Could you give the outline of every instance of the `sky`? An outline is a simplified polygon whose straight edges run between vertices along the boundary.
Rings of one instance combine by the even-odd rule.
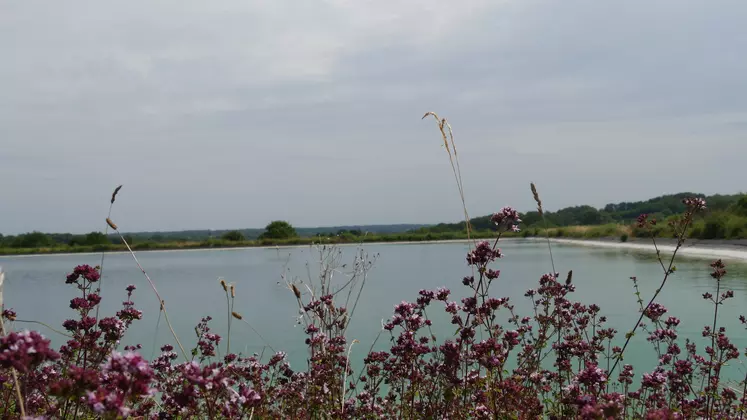
[[[546,209],[637,200],[674,192],[731,193],[747,191],[747,1],[634,0],[374,1],[133,0],[122,2],[0,0],[0,233],[11,234],[36,230],[51,232],[85,232],[103,229],[113,187],[124,184],[111,216],[123,231],[249,228],[280,218],[299,226],[456,222],[463,212],[447,156],[434,120],[420,120],[426,111],[435,111],[453,125],[469,214],[483,216],[509,204],[523,211],[534,208],[528,183],[536,182]]]

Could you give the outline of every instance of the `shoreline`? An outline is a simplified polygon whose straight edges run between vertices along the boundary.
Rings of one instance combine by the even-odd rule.
[[[677,253],[684,257],[707,258],[719,258],[747,262],[747,240],[692,240],[685,243]],[[562,245],[579,246],[612,249],[623,249],[654,253],[655,249],[648,239],[632,238],[627,242],[620,242],[618,238],[607,238],[584,239],[570,238],[550,238],[551,243]],[[141,250],[135,250],[136,253],[219,251],[236,251],[252,249],[277,250],[304,248],[322,244],[277,245],[222,247],[184,248]],[[331,244],[337,246],[345,247],[375,245],[412,245],[425,244],[429,245],[448,244],[466,244],[470,242],[495,238],[476,238],[472,240],[462,239],[419,241],[352,242]],[[81,256],[101,255],[102,251],[89,252],[43,253],[0,255],[0,262],[4,259],[37,257],[82,255]],[[670,253],[674,251],[676,242],[672,239],[662,238],[657,238],[657,246],[661,252]],[[500,241],[520,241],[543,242],[547,240],[543,237],[507,237]],[[130,251],[103,251],[107,254],[119,254],[128,255]]]
[[[747,241],[739,240],[730,241],[722,240],[699,240],[697,241],[688,241],[679,249],[678,254],[684,257],[707,258],[717,258],[736,261],[747,262]],[[654,253],[656,249],[653,244],[640,241],[621,242],[615,238],[583,239],[549,238],[552,243],[576,246],[581,246],[597,248],[609,248],[642,251]],[[675,249],[676,241],[669,239],[657,240],[657,247],[662,252],[671,254]]]
[[[305,248],[317,245],[332,245],[344,247],[374,245],[405,245],[428,244],[468,243],[472,241],[465,239],[454,239],[452,240],[410,241],[391,241],[369,242],[351,242],[328,244],[316,243],[288,245],[270,245],[248,246],[224,247],[206,247],[184,248],[159,249],[145,250],[134,250],[135,254],[143,253],[176,252],[215,251],[224,251],[258,249],[275,250]],[[84,256],[97,255],[101,255],[102,251],[94,251],[92,252],[62,252],[58,253],[54,252],[42,253],[20,254],[8,254],[0,255],[0,261],[5,258],[13,258],[20,257],[24,258],[35,257],[62,256],[70,256],[79,255]],[[106,255],[115,255],[119,254],[130,255],[129,251],[121,251],[103,251]],[[504,238],[500,241],[524,239],[532,239],[530,238]],[[491,238],[479,238],[474,240],[482,240]]]

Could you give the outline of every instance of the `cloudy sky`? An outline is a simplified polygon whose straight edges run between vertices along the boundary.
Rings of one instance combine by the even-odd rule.
[[[453,124],[460,155],[468,205],[472,214],[485,214],[505,205],[531,209],[530,180],[537,183],[547,208],[642,199],[673,192],[731,193],[747,190],[747,6],[744,1],[625,0],[485,1],[408,0],[294,1],[273,0],[157,1],[131,0],[127,2],[0,0],[0,232],[7,234],[33,230],[82,232],[103,229],[110,191],[118,184],[125,184],[112,217],[125,231],[260,227],[273,219],[286,219],[299,226],[454,221],[462,216],[457,191],[435,122],[419,120],[425,111],[436,111]]]

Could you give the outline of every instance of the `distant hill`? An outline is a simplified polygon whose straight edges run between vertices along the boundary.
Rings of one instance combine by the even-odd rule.
[[[545,217],[549,227],[557,227],[581,225],[599,225],[609,223],[630,223],[643,213],[653,214],[663,219],[668,216],[683,212],[685,207],[681,200],[686,197],[700,197],[706,199],[709,210],[714,211],[727,211],[736,204],[743,194],[724,195],[708,195],[684,192],[681,193],[660,196],[645,201],[612,203],[598,209],[587,205],[568,207],[555,211],[545,211]],[[430,232],[434,233],[460,231],[466,230],[464,221],[453,223],[442,223],[421,228],[418,232]],[[522,212],[523,227],[540,227],[542,223],[541,217],[537,211]],[[490,215],[470,219],[473,230],[487,230],[491,228]]]

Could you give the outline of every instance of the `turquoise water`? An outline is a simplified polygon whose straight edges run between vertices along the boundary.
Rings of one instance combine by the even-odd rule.
[[[296,325],[298,309],[294,296],[285,286],[280,274],[305,280],[318,274],[317,252],[309,248],[210,250],[138,253],[138,258],[155,283],[164,299],[176,331],[188,351],[194,344],[194,327],[205,314],[213,317],[212,330],[226,337],[226,299],[218,281],[219,276],[236,284],[236,311],[241,313],[274,349],[286,351],[294,367],[303,369],[306,355],[302,328]],[[382,320],[390,317],[394,305],[403,300],[416,300],[418,290],[445,286],[451,289],[455,300],[465,294],[460,279],[471,272],[464,259],[468,249],[465,243],[366,245],[363,251],[378,258],[368,276],[365,288],[349,330],[349,340],[358,339],[361,344],[353,348],[352,358],[357,365],[380,330]],[[630,277],[637,276],[646,301],[662,280],[662,270],[652,254],[640,251],[590,248],[567,245],[553,245],[553,253],[557,270],[564,274],[571,268],[577,289],[573,299],[600,305],[611,327],[618,329],[620,343],[639,315]],[[17,310],[19,319],[38,320],[60,328],[62,322],[73,315],[67,304],[78,290],[64,283],[66,274],[77,264],[99,265],[100,255],[0,257],[0,264],[6,273],[5,304]],[[107,254],[104,264],[102,314],[113,315],[126,297],[125,287],[132,283],[138,287],[133,300],[145,316],[128,331],[123,344],[142,344],[144,355],[150,357],[154,344],[173,343],[173,338],[159,315],[157,299],[130,254]],[[700,297],[705,291],[715,294],[716,282],[709,275],[709,260],[682,258],[658,301],[669,308],[669,314],[681,318],[680,336],[693,338],[701,348],[707,342],[700,335],[703,326],[712,322],[713,307]],[[541,242],[515,240],[503,242],[504,258],[495,265],[501,272],[501,277],[493,283],[492,294],[497,297],[510,296],[520,315],[530,315],[528,302],[523,296],[527,289],[536,287],[539,277],[552,269],[546,245]],[[728,274],[721,288],[735,290],[735,296],[720,309],[719,324],[726,327],[735,343],[741,348],[747,347],[747,335],[736,317],[747,312],[747,266],[728,262]],[[265,343],[244,323],[234,322],[231,349],[247,354],[262,352]],[[644,334],[637,334],[625,360],[649,368],[656,363]],[[453,334],[454,330],[437,301],[428,315],[435,320],[434,333],[440,338]],[[37,328],[58,345],[65,339],[44,328],[15,322],[14,329]],[[342,247],[342,263],[352,263],[356,247]],[[728,376],[745,376],[743,365],[733,365]],[[333,281],[339,284],[345,280],[345,269],[341,267]],[[377,347],[386,346],[388,339],[383,335]]]

